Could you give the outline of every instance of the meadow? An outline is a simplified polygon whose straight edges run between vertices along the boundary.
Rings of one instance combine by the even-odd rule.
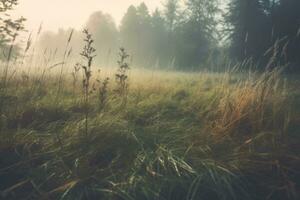
[[[36,1],[0,0],[0,200],[296,200],[300,199],[300,67],[300,28],[300,0],[190,0],[130,1],[71,1]],[[32,25],[37,21],[43,21],[37,29]]]
[[[129,69],[126,59],[126,54],[120,54],[119,69],[98,69],[87,64],[86,68],[75,66],[72,73],[63,70],[63,66],[59,66],[56,72],[41,70],[35,73],[23,73],[11,69],[1,87],[0,168],[0,199],[123,199],[134,200],[145,199],[194,200],[198,199],[211,200],[271,199],[278,200],[297,199],[299,195],[299,166],[300,94],[298,77],[287,77],[280,68],[264,72],[229,70],[221,72],[185,72],[150,70]]]

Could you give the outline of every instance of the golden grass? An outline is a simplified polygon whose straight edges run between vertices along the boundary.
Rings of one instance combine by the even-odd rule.
[[[20,171],[25,175],[18,179],[4,182],[0,190],[5,191],[5,197],[20,199],[24,197],[58,199],[80,199],[78,195],[88,199],[98,198],[113,199],[176,199],[175,195],[181,199],[186,197],[208,199],[202,194],[209,193],[210,200],[221,199],[222,194],[225,199],[263,199],[269,196],[275,199],[287,197],[287,193],[294,193],[296,190],[288,184],[297,182],[295,171],[299,158],[297,153],[290,149],[299,140],[294,136],[295,122],[299,117],[299,111],[290,109],[294,104],[290,95],[296,91],[285,82],[279,70],[263,73],[213,73],[209,72],[189,73],[153,70],[131,70],[129,74],[129,91],[127,95],[127,105],[123,105],[119,96],[114,93],[115,86],[114,77],[115,68],[103,68],[98,74],[94,68],[91,85],[98,88],[96,80],[110,77],[107,105],[100,110],[97,90],[91,92],[88,108],[84,106],[81,73],[74,88],[71,71],[64,71],[60,93],[56,101],[58,83],[56,71],[44,74],[36,72],[34,76],[28,75],[28,80],[16,75],[8,85],[6,96],[1,96],[15,101],[4,101],[1,133],[0,154],[13,157],[13,161],[6,159],[0,166],[0,176],[13,176]],[[84,135],[84,109],[89,109],[89,138]],[[286,175],[285,179],[272,173],[275,166],[279,172]],[[17,190],[30,184],[34,188],[27,191]],[[256,185],[264,189],[258,193],[253,195]],[[270,188],[286,186],[285,191]],[[23,155],[21,160],[17,155],[20,151]],[[263,177],[265,173],[270,173],[269,177]],[[297,197],[293,194],[290,199]]]

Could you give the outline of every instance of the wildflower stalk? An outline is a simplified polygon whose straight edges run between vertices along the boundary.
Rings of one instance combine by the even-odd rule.
[[[82,32],[85,34],[85,40],[84,38],[85,44],[83,51],[80,54],[86,62],[86,64],[82,64],[81,66],[83,70],[84,74],[83,85],[84,94],[85,114],[85,134],[87,138],[88,136],[88,124],[89,110],[88,106],[89,102],[90,79],[91,79],[92,73],[91,69],[92,67],[93,60],[96,55],[95,54],[95,48],[93,47],[94,39],[93,41],[92,36],[86,29]]]
[[[117,73],[115,74],[115,78],[117,85],[116,91],[119,96],[123,97],[123,101],[122,103],[123,105],[126,104],[127,99],[128,85],[128,77],[127,73],[130,68],[128,63],[127,60],[129,56],[125,50],[124,48],[120,48],[118,65],[119,67]]]

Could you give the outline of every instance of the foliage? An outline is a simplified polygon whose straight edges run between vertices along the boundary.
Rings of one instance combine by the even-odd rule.
[[[19,32],[23,31],[25,28],[23,24],[26,19],[23,17],[18,18],[20,19],[13,20],[7,12],[11,10],[18,4],[18,0],[1,0],[0,3],[0,15],[1,13],[0,22],[0,47],[5,50],[3,51],[5,52],[1,52],[0,59],[7,59],[10,50],[9,45],[13,42],[14,42],[16,38],[19,34]],[[3,57],[3,53],[8,55]]]
[[[229,5],[229,11],[226,18],[229,25],[227,28],[228,29],[231,42],[231,51],[233,56],[241,60],[252,58],[255,62],[260,62],[263,67],[273,55],[273,51],[278,51],[277,61],[281,63],[299,63],[299,58],[295,55],[299,50],[300,46],[299,29],[299,25],[300,15],[298,11],[300,9],[300,5],[299,1],[295,0],[286,1],[282,0],[278,1],[265,0],[261,1],[257,0],[232,0]],[[299,70],[296,66],[291,65],[293,70]]]
[[[129,64],[126,60],[130,57],[129,56],[125,50],[124,48],[120,48],[118,66],[119,64],[119,67],[117,72],[115,75],[115,79],[117,83],[117,87],[116,91],[120,96],[124,96],[127,95],[128,85],[128,70],[130,69]]]
[[[93,13],[92,13],[89,18],[85,26],[86,30],[87,28],[93,36],[95,41],[94,44],[97,49],[96,53],[98,55],[95,61],[96,62],[102,65],[107,65],[109,61],[105,59],[110,56],[111,52],[116,52],[118,45],[118,32],[117,28],[113,19],[109,14],[105,14],[100,11],[97,12]],[[100,60],[106,60],[106,62],[102,61]]]
[[[262,0],[229,0],[226,10],[224,2],[217,0],[189,0],[185,1],[167,0],[162,3],[163,7],[150,12],[145,3],[135,6],[131,5],[127,10],[121,21],[120,27],[116,27],[115,23],[111,16],[100,11],[93,13],[89,18],[85,26],[94,36],[98,56],[94,63],[101,66],[111,66],[117,58],[118,46],[123,46],[131,53],[133,65],[140,67],[155,68],[159,67],[164,69],[175,68],[182,70],[196,70],[204,68],[212,54],[217,60],[222,59],[223,51],[231,56],[232,61],[242,62],[246,60],[254,62],[261,69],[266,67],[271,57],[276,53],[276,59],[271,68],[288,63],[291,70],[298,70],[299,57],[297,53],[299,49],[299,0],[282,1]],[[42,49],[50,48],[53,52],[61,43],[70,30],[61,30],[57,33],[46,33],[39,39]],[[80,40],[79,33],[74,31],[73,51],[78,53],[83,44]]]
[[[177,23],[179,15],[178,11],[179,9],[179,1],[177,0],[167,0],[164,6],[165,6],[165,12],[164,12],[166,23],[168,28],[167,28],[170,32],[174,31],[175,22],[176,23]]]
[[[85,35],[85,40],[84,38],[85,44],[84,48],[83,50],[81,54],[80,54],[86,62],[86,64],[82,64],[81,66],[83,70],[84,73],[83,86],[85,107],[85,131],[86,137],[88,134],[88,125],[89,109],[88,107],[89,103],[90,85],[90,81],[92,74],[92,66],[93,60],[96,55],[94,54],[96,50],[95,49],[93,46],[94,40],[92,39],[92,35],[89,33],[87,29],[86,28],[83,32]]]
[[[137,7],[131,6],[125,15],[121,24],[120,33],[123,44],[132,53],[135,63],[145,66],[161,65],[180,68],[186,68],[198,67],[205,59],[209,53],[216,45],[217,32],[216,25],[217,22],[216,17],[218,13],[218,1],[187,1],[185,11],[180,11],[179,1],[170,0],[165,3],[163,13],[158,10],[150,15],[144,3]]]

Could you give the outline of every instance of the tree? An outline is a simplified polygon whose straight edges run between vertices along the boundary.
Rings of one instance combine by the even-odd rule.
[[[139,37],[138,28],[139,21],[136,6],[135,8],[132,4],[127,10],[121,22],[120,29],[120,31],[121,45],[127,49],[128,49],[128,52],[135,57],[136,52],[138,51],[138,47],[137,38]]]
[[[177,25],[174,30],[175,38],[175,52],[176,66],[181,66],[198,67],[203,63],[210,52],[212,48],[216,47],[217,41],[217,15],[219,11],[218,4],[218,0],[188,0],[186,3],[185,17],[180,17],[184,19]]]
[[[147,25],[145,26],[149,25],[150,16],[148,8],[144,2],[140,4],[137,8],[137,14],[139,21],[141,24],[142,25]]]
[[[188,0],[187,2],[187,6],[189,18],[189,21],[193,21],[193,22],[198,24],[199,28],[201,26],[202,31],[203,33],[203,37],[204,37],[208,40],[216,40],[218,36],[217,35],[218,30],[217,28],[219,21],[217,17],[220,12],[219,5],[219,0]]]
[[[138,32],[137,43],[138,50],[137,48],[136,56],[138,60],[138,63],[144,66],[148,66],[151,65],[152,58],[151,55],[151,47],[152,45],[151,40],[149,40],[152,36],[151,17],[148,8],[145,3],[141,3],[137,8],[138,23],[137,28]]]
[[[171,32],[173,31],[176,21],[177,23],[179,12],[178,14],[179,4],[179,0],[166,0],[165,4],[164,5],[164,13],[167,26],[167,29]]]
[[[113,19],[110,15],[102,13],[103,12],[100,11],[93,13],[89,18],[86,24],[85,28],[89,30],[89,31],[93,36],[95,40],[95,46],[97,50],[97,61],[103,64],[108,64],[106,63],[102,63],[110,56],[111,52],[117,52],[118,46],[118,31],[115,23]]]
[[[142,3],[137,7],[130,6],[122,20],[120,28],[121,41],[122,45],[128,50],[129,54],[133,57],[135,64],[146,66],[149,65],[149,61],[151,60],[151,43],[149,39],[151,36],[151,17],[147,8],[146,4]]]
[[[0,15],[1,13],[0,22],[0,46],[2,49],[10,51],[9,55],[11,55],[13,49],[7,46],[12,45],[19,34],[19,32],[23,31],[25,29],[23,23],[26,19],[23,17],[18,18],[20,19],[13,20],[9,14],[6,12],[11,10],[18,4],[18,0],[1,0],[0,3]],[[3,59],[2,53],[1,51],[0,59]]]
[[[185,21],[183,20],[183,15],[181,15],[180,11],[179,0],[165,0],[163,12],[165,21],[165,24],[167,32],[167,37],[166,42],[167,40],[167,46],[166,44],[167,49],[164,54],[168,63],[171,67],[174,67],[174,59],[176,55],[176,47],[179,41],[176,41],[175,34],[176,36],[175,30],[180,25],[179,21]],[[179,19],[182,17],[182,19],[180,20]]]
[[[229,11],[226,17],[229,38],[231,43],[231,55],[239,60],[249,59],[250,58],[259,63],[262,68],[268,67],[275,67],[281,63],[300,63],[300,30],[299,32],[300,24],[300,0],[231,0],[229,7]],[[270,66],[269,63],[271,57],[274,65]]]
[[[270,22],[267,16],[267,13],[263,6],[262,1],[258,0],[232,0],[229,5],[229,12],[226,17],[227,22],[230,28],[229,31],[229,37],[231,41],[231,52],[232,56],[240,60],[251,58],[258,60],[264,55],[265,51],[269,48],[270,44]]]
[[[285,62],[292,63],[296,63],[294,70],[299,70],[300,68],[296,69],[297,64],[300,64],[300,0],[280,0],[272,6],[272,10],[270,11],[270,15],[272,22],[272,42],[281,41],[278,45],[282,55],[281,59]]]
[[[166,21],[163,17],[162,13],[157,9],[152,13],[151,20],[151,33],[150,42],[151,46],[150,46],[152,58],[152,65],[156,65],[161,67],[165,67],[167,64],[170,50],[169,45],[170,47],[170,43],[168,41],[169,36],[168,29],[166,25]]]

